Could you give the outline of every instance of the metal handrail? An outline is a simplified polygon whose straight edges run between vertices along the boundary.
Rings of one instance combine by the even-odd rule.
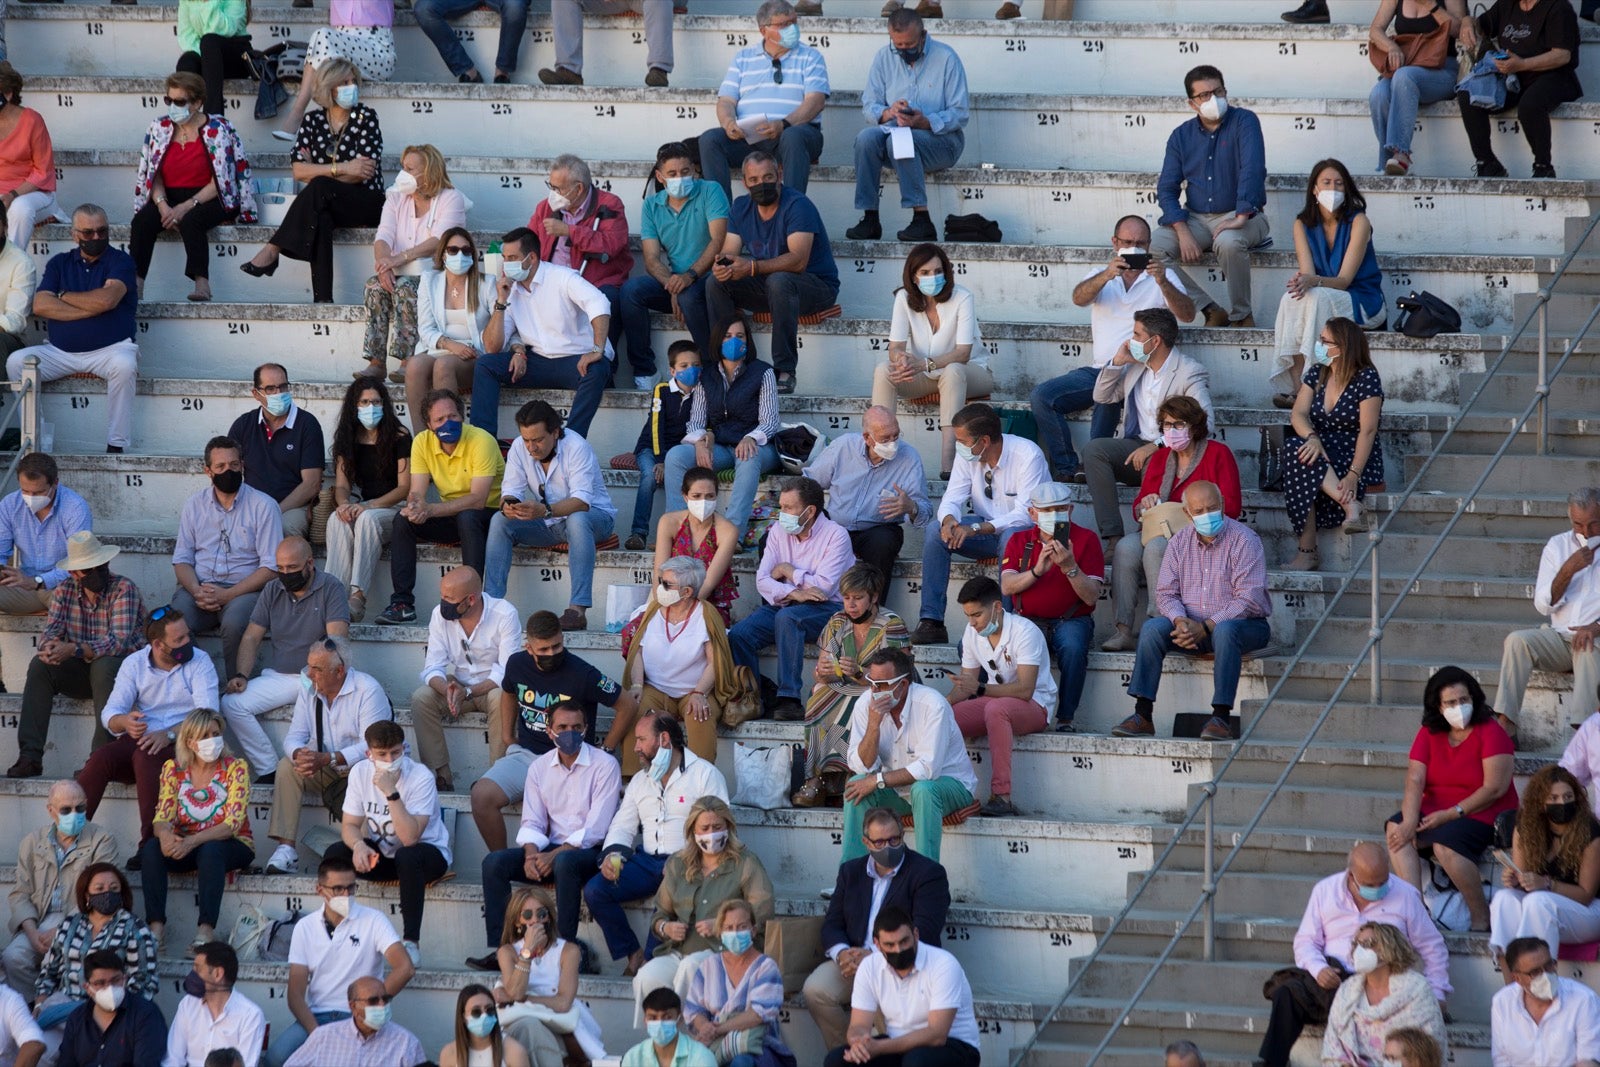
[[[37,356],[27,356],[23,362],[23,370],[18,380],[0,382],[0,389],[17,395],[20,400],[0,417],[0,435],[15,421],[18,425],[20,440],[18,448],[0,479],[0,486],[10,485],[23,456],[37,450],[40,438],[39,375],[39,360]]]
[[[1226,874],[1363,664],[1371,657],[1370,702],[1381,703],[1381,640],[1383,631],[1534,412],[1538,412],[1538,454],[1547,452],[1549,379],[1559,374],[1600,315],[1598,302],[1576,337],[1568,343],[1552,374],[1546,369],[1548,301],[1580,249],[1592,238],[1600,221],[1597,211],[1571,249],[1562,257],[1549,283],[1535,293],[1535,304],[1523,317],[1459,414],[1463,417],[1476,404],[1535,319],[1539,322],[1538,381],[1532,401],[1514,424],[1473,488],[1467,493],[1385,615],[1379,618],[1380,602],[1378,547],[1393,521],[1412,498],[1464,419],[1453,420],[1380,524],[1370,531],[1367,542],[1271,690],[1257,715],[1244,730],[1210,783],[1206,783],[1158,858],[1079,967],[1074,978],[1011,1060],[1011,1067],[1020,1067],[1049,1024],[1072,996],[1197,819],[1204,813],[1204,879],[1200,897],[1114,1020],[1086,1065],[1094,1067],[1198,915],[1204,912],[1204,958],[1213,961],[1216,883]],[[1370,564],[1370,626],[1368,638],[1302,742],[1235,843],[1221,867],[1213,870],[1214,834],[1212,805],[1217,789],[1307,653],[1368,560]]]

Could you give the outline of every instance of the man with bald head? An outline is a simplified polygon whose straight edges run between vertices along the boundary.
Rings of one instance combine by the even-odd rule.
[[[1387,852],[1382,843],[1360,842],[1351,849],[1345,869],[1316,883],[1294,940],[1295,965],[1271,992],[1271,1014],[1258,1056],[1267,1067],[1287,1067],[1292,1048],[1305,1025],[1323,1025],[1342,979],[1354,972],[1353,943],[1359,929],[1367,923],[1386,923],[1399,929],[1421,957],[1423,969],[1441,1005],[1450,993],[1447,946],[1415,887],[1392,873]]]
[[[390,1021],[393,1014],[392,999],[383,982],[373,977],[361,977],[351,982],[347,990],[350,1018],[317,1026],[296,1052],[287,1059],[284,1067],[323,1067],[330,1064],[368,1064],[398,1067],[415,1067],[428,1061],[428,1057],[416,1036],[398,1024]]]
[[[1172,536],[1159,575],[1156,603],[1160,614],[1147,620],[1142,630],[1128,692],[1135,700],[1135,712],[1112,730],[1115,737],[1154,736],[1153,707],[1165,656],[1174,650],[1188,655],[1214,654],[1212,716],[1201,733],[1201,740],[1224,741],[1235,735],[1230,721],[1243,655],[1266,646],[1271,637],[1264,551],[1259,537],[1247,527],[1224,514],[1221,490],[1210,481],[1195,481],[1184,491],[1183,506],[1192,523]]]
[[[453,779],[443,727],[444,720],[457,721],[467,711],[487,714],[491,762],[503,756],[506,748],[498,692],[504,677],[506,661],[521,647],[521,630],[516,609],[506,600],[485,594],[479,573],[470,566],[460,566],[447,573],[440,583],[440,603],[430,615],[427,651],[418,689],[412,694],[411,706],[420,762],[432,769],[440,792],[453,791]]]
[[[62,779],[53,784],[46,801],[47,823],[24,836],[19,847],[16,879],[9,895],[9,927],[15,936],[0,955],[7,983],[31,1003],[40,962],[61,922],[79,910],[75,889],[79,875],[93,863],[117,863],[119,849],[114,837],[86,819],[87,800],[82,788],[72,779]]]
[[[887,585],[904,540],[904,524],[923,527],[934,512],[926,493],[926,478],[919,453],[902,440],[901,429],[893,411],[883,406],[871,406],[864,413],[862,434],[839,437],[803,472],[828,492],[828,516],[845,528],[857,559],[876,567]],[[887,592],[880,589],[880,601]]]
[[[300,536],[283,538],[275,553],[276,576],[261,591],[240,642],[234,672],[223,687],[222,713],[258,781],[274,774],[280,755],[257,719],[266,712],[295,703],[300,690],[300,672],[314,643],[327,636],[347,636],[349,632],[348,590],[340,580],[316,567],[310,543]],[[270,635],[272,648],[271,663],[252,679],[261,642]]]

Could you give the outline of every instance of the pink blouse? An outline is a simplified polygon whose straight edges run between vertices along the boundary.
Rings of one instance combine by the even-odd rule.
[[[446,188],[434,197],[427,212],[418,218],[412,194],[388,193],[385,202],[375,239],[387,242],[393,252],[407,251],[431,238],[440,236],[448,229],[465,225],[466,213],[466,199],[458,189]],[[422,261],[416,261],[419,273],[423,265]]]
[[[25,181],[46,192],[54,192],[56,181],[52,142],[44,121],[39,113],[23,106],[20,120],[11,133],[0,141],[0,191],[9,191]]]

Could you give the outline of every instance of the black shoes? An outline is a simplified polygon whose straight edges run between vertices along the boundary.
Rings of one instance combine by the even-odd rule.
[[[876,212],[869,212],[864,214],[861,220],[854,226],[846,230],[845,235],[848,240],[879,240],[882,236],[882,227]]]
[[[1282,13],[1280,17],[1283,21],[1298,24],[1326,24],[1330,22],[1330,16],[1326,0],[1305,0],[1300,6],[1292,11]]]
[[[911,223],[904,229],[898,231],[897,236],[900,241],[917,243],[935,241],[937,237],[937,231],[927,211],[914,212]]]

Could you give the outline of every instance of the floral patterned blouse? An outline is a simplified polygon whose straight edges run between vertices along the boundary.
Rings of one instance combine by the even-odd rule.
[[[180,836],[188,836],[224,824],[232,828],[234,839],[254,848],[248,812],[250,781],[246,760],[225,756],[217,766],[217,773],[210,782],[198,786],[192,782],[187,769],[179,768],[174,760],[169,759],[163,766],[157,807],[151,822],[168,822]]]
[[[251,166],[238,134],[228,121],[220,116],[211,116],[201,128],[199,139],[207,152],[221,201],[225,209],[238,212],[236,223],[249,224],[256,222],[257,210]],[[162,162],[172,143],[175,128],[170,118],[163,116],[151,122],[144,139],[134,194],[134,211],[141,211],[152,192],[154,180],[160,172]]]

